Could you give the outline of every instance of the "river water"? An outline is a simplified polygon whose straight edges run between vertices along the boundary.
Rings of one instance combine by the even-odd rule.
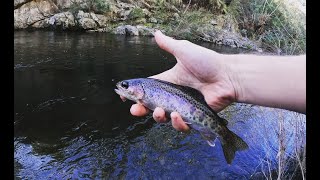
[[[297,157],[304,153],[305,141],[305,123],[306,119],[304,115],[282,110],[242,104],[234,104],[219,114],[229,120],[229,128],[244,139],[249,145],[249,150],[237,153],[231,165],[226,164],[220,144],[217,140],[215,147],[210,147],[197,132],[183,133],[174,130],[170,124],[157,124],[150,116],[142,117],[134,117],[130,115],[129,109],[132,102],[122,102],[114,90],[116,81],[124,79],[149,76],[167,70],[175,64],[174,58],[169,54],[161,50],[156,44],[154,39],[149,37],[128,37],[97,33],[35,31],[31,32],[23,31],[15,31],[14,38],[14,161],[15,178],[20,179],[205,179],[263,179],[270,176],[276,176],[280,173],[283,178],[296,178],[301,176],[301,167]],[[201,43],[201,45],[222,53],[246,53],[242,50]],[[284,153],[278,153],[281,146],[285,147]]]

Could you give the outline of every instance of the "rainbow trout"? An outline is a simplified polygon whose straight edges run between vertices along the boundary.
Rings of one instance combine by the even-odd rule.
[[[136,79],[132,79],[121,81],[116,84],[117,88],[114,92],[124,97],[137,103],[141,104],[150,109],[153,110],[157,107],[164,109],[168,118],[169,118],[171,112],[178,112],[186,123],[192,128],[200,132],[203,138],[206,139],[210,146],[214,146],[214,141],[218,138],[221,143],[226,161],[229,165],[233,161],[236,151],[246,150],[249,146],[238,136],[227,128],[228,121],[218,116],[216,112],[213,111],[205,101],[204,96],[197,90],[190,87],[182,86],[160,80],[149,78],[138,78]]]

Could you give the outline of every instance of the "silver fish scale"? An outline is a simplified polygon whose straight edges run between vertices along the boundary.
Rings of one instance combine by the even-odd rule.
[[[175,86],[166,82],[159,81],[159,80],[150,79],[143,81],[142,85],[145,93],[142,101],[144,105],[153,110],[157,107],[160,107],[166,110],[166,114],[168,117],[170,113],[175,111],[179,113],[186,122],[200,124],[213,130],[216,132],[220,129],[218,124],[222,122],[221,121],[214,112],[211,111],[207,106],[202,103],[206,103],[199,98],[196,99],[188,94],[187,89],[176,88]]]

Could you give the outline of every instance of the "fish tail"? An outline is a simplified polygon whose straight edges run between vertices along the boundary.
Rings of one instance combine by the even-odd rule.
[[[224,154],[226,160],[228,164],[231,164],[232,160],[233,161],[235,154],[236,151],[241,151],[247,149],[248,147],[247,143],[240,137],[231,131],[226,127],[222,128],[224,129],[222,133],[220,134],[221,136],[221,138],[220,138]]]

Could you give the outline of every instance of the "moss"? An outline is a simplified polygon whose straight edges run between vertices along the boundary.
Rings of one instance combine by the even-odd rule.
[[[130,18],[128,19],[135,20],[133,19],[143,18],[145,16],[142,9],[138,7],[133,9],[132,9],[128,17]]]
[[[106,3],[106,0],[94,0],[93,3],[93,7],[94,5],[95,12],[100,13],[104,13],[110,11],[110,5],[107,1]]]
[[[153,28],[154,26],[154,24],[152,23],[144,23],[144,26],[149,28]]]

